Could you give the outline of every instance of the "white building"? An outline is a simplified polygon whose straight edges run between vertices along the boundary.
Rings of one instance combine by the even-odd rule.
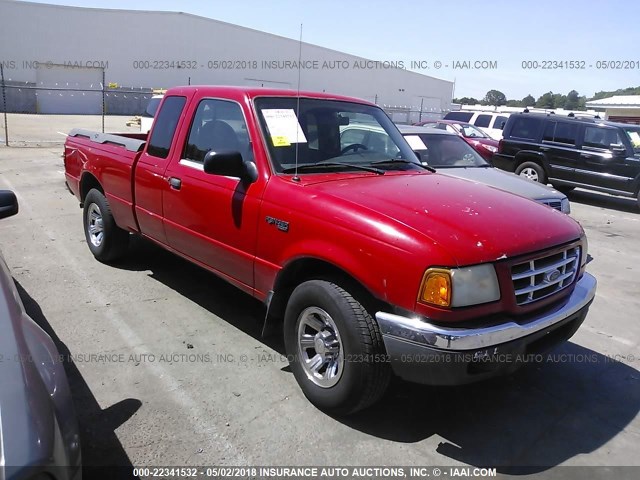
[[[105,95],[108,113],[133,113],[130,108],[137,100],[139,110],[140,96],[123,92],[143,88],[146,93],[152,89],[189,84],[226,84],[297,88],[300,45],[298,41],[215,20],[178,12],[138,11],[83,8],[0,0],[0,55],[10,101],[9,111],[34,110],[43,113],[100,113],[102,109],[102,81],[109,88]],[[376,62],[314,45],[302,43],[301,89],[332,92],[366,99],[393,111],[421,110],[436,115],[450,108],[454,83],[405,70],[398,62]],[[67,91],[67,89],[99,91]]]
[[[605,118],[612,121],[622,122],[627,123],[640,124],[640,95],[629,95],[625,96],[614,96],[597,100],[586,102],[586,107],[593,108],[605,109]]]

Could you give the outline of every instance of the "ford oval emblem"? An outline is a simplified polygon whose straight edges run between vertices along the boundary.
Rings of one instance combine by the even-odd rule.
[[[552,283],[556,281],[561,275],[561,271],[559,269],[555,269],[557,270],[550,271],[545,274],[544,279],[547,283]]]

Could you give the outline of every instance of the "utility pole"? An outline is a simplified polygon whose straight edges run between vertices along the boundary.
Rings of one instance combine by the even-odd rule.
[[[2,93],[3,103],[3,107],[5,138],[5,144],[7,147],[9,146],[8,133],[7,112],[6,99],[6,89],[5,84],[3,64],[0,62],[0,74]]]

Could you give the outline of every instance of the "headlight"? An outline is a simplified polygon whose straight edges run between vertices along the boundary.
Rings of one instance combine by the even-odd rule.
[[[491,145],[482,144],[481,142],[480,146],[483,148],[484,148],[492,153],[496,153],[498,150],[499,149]]]
[[[569,199],[565,197],[561,201],[561,211],[564,213],[569,214],[571,210],[570,209],[570,204]]]
[[[581,269],[585,267],[587,262],[588,256],[588,243],[587,238],[588,237],[584,236],[582,238],[583,242],[581,254]]]
[[[436,268],[429,269],[425,272],[419,294],[419,301],[437,306],[452,307],[461,307],[486,303],[499,300],[500,296],[500,291],[496,273],[492,264],[484,264],[471,267],[456,268],[452,269]]]

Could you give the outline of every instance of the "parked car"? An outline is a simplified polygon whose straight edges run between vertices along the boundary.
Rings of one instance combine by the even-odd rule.
[[[494,157],[494,165],[541,183],[550,183],[558,189],[569,191],[576,187],[627,197],[635,197],[640,207],[640,126],[606,121],[590,118],[574,118],[532,113],[518,113],[511,116],[507,122],[498,152]]]
[[[445,120],[449,120],[472,124],[480,129],[492,138],[499,141],[502,137],[502,130],[506,122],[510,115],[510,113],[475,111],[453,111],[448,113],[442,118]]]
[[[45,479],[64,480],[81,478],[81,454],[78,428],[67,378],[56,347],[52,339],[27,315],[4,258],[0,254],[0,478],[9,480],[16,479]],[[12,191],[0,191],[0,219],[18,213],[18,202]]]
[[[582,322],[595,295],[596,279],[586,272],[587,244],[583,229],[570,217],[516,195],[434,172],[422,163],[382,108],[363,100],[324,93],[242,87],[197,87],[171,88],[164,97],[147,140],[135,134],[114,135],[74,129],[65,140],[65,179],[82,206],[87,245],[98,261],[111,262],[125,254],[130,233],[141,235],[213,272],[265,303],[266,322],[283,321],[284,342],[293,373],[306,397],[320,408],[343,415],[365,408],[381,398],[393,372],[406,380],[434,384],[461,384],[508,373],[521,366],[526,355],[544,350],[571,337]],[[385,133],[365,144],[343,128],[358,124],[373,126]],[[451,136],[476,157],[476,153],[458,137]]]
[[[566,195],[554,189],[538,183],[529,181],[511,173],[505,172],[494,167],[486,161],[457,135],[443,130],[422,126],[397,126],[424,164],[436,169],[439,173],[484,184],[526,197],[565,213],[570,213],[570,203]]]
[[[436,128],[456,134],[460,136],[488,162],[491,163],[493,155],[498,151],[499,142],[486,134],[482,131],[471,124],[458,122],[453,120],[440,120],[436,121],[419,122],[414,125],[421,126]]]

